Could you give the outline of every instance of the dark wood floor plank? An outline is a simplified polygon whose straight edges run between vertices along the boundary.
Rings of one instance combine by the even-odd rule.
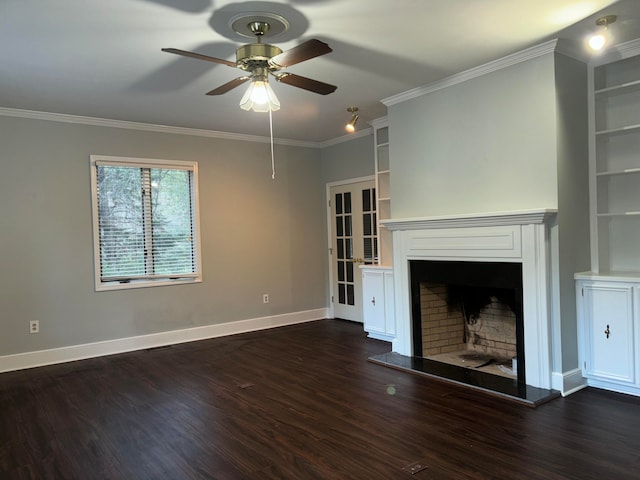
[[[390,344],[366,338],[361,325],[336,320],[323,321],[10,373],[0,374],[0,479],[214,479],[218,480],[257,479],[387,480],[413,478],[419,480],[519,479],[536,480],[640,479],[640,398],[588,388],[571,396],[554,400],[533,409],[468,389],[367,362],[368,357],[389,351]],[[417,461],[427,467],[413,476],[402,468]]]

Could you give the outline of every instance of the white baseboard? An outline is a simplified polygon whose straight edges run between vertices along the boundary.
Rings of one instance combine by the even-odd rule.
[[[326,308],[318,309],[224,323],[118,339],[30,352],[0,356],[0,372],[5,372],[108,355],[200,340],[236,334],[313,321],[328,318]]]
[[[586,379],[582,377],[581,369],[575,369],[567,372],[552,372],[552,389],[560,391],[563,397],[567,396],[580,390],[588,386]]]
[[[587,384],[591,387],[597,388],[614,392],[618,393],[631,395],[636,396],[640,396],[640,390],[635,384],[629,385],[618,384],[614,382],[603,380],[593,379],[589,379]]]

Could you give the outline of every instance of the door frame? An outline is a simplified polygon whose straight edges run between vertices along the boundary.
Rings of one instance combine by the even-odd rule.
[[[329,294],[327,298],[328,308],[327,307],[328,318],[335,318],[334,313],[334,305],[331,300],[335,293],[333,289],[333,270],[334,270],[331,252],[332,244],[332,231],[333,225],[332,210],[330,205],[331,197],[331,188],[341,186],[367,181],[374,181],[375,185],[375,174],[366,176],[331,182],[327,183],[326,186],[325,196],[327,236],[327,243],[326,252],[328,260],[328,290]]]

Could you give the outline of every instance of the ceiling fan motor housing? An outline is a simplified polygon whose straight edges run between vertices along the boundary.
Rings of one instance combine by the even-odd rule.
[[[282,50],[276,46],[262,43],[254,43],[241,46],[236,52],[236,59],[238,68],[251,71],[254,67],[266,67],[269,59],[283,52]]]
[[[250,80],[254,82],[268,82],[268,77],[271,73],[279,82],[316,93],[326,95],[335,91],[337,87],[329,84],[290,73],[279,72],[288,67],[319,56],[324,55],[332,51],[328,44],[316,39],[311,39],[285,52],[279,47],[261,42],[268,32],[281,33],[287,30],[289,25],[285,18],[273,14],[257,13],[242,14],[231,19],[230,25],[235,32],[243,36],[255,36],[257,42],[240,46],[236,51],[236,62],[173,48],[163,48],[162,51],[211,62],[241,69],[249,74],[232,80],[208,92],[207,95],[221,95]]]

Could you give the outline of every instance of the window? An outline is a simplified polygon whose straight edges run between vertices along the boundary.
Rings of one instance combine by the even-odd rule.
[[[201,281],[201,273],[197,184],[197,163],[173,161],[97,156],[91,156],[91,170],[96,290],[107,290],[195,282]]]

